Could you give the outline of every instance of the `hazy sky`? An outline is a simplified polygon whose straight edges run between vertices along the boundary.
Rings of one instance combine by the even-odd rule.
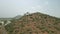
[[[13,17],[17,15],[20,15],[21,13],[21,15],[27,12],[31,12],[29,13],[36,12],[40,12],[53,16],[60,17],[60,0],[0,0],[0,17]]]

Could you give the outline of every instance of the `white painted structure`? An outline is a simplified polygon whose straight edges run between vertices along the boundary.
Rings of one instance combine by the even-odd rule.
[[[0,21],[0,23],[3,23],[1,24],[5,26],[11,23],[11,21],[7,20],[6,24],[4,24],[4,21]],[[0,26],[1,26],[1,25],[0,24]]]
[[[4,21],[0,21],[0,24],[1,22],[3,26],[4,25]]]
[[[5,26],[9,24],[10,22],[11,24],[11,21],[7,21],[7,24],[6,22]]]

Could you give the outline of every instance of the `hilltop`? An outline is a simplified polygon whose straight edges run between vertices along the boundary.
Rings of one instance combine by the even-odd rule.
[[[14,20],[13,18],[12,23],[8,24],[10,25],[5,26],[6,31],[7,29],[8,34],[59,34],[60,32],[60,18],[53,17],[48,15],[37,12],[35,13],[25,15],[20,18],[16,20]]]

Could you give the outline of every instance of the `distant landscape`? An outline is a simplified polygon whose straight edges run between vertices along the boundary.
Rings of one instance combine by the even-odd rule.
[[[0,34],[60,34],[60,18],[59,18],[45,14],[38,12],[33,13],[29,13],[27,12],[26,14],[22,15],[17,15],[16,17],[10,18],[0,18]]]

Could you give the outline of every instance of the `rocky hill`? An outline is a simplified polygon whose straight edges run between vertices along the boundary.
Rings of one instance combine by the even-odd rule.
[[[53,17],[48,15],[37,12],[35,13],[34,13],[22,16],[22,17],[16,20],[15,21],[13,18],[12,23],[8,24],[10,25],[5,26],[6,31],[7,29],[8,34],[60,34],[60,18]]]

